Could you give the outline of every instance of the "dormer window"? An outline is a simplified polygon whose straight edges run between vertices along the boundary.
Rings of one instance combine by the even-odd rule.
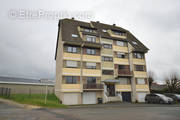
[[[87,32],[93,32],[93,30],[92,29],[84,28],[84,31]]]
[[[91,42],[95,43],[96,42],[96,38],[97,37],[93,36],[86,35],[86,40],[87,42]]]
[[[126,34],[126,33],[118,31],[113,31],[114,34],[120,36],[125,36]]]
[[[102,30],[103,32],[107,32],[107,30],[105,29]]]
[[[135,45],[137,45],[137,42],[133,41],[132,43]]]
[[[72,34],[72,37],[78,37],[78,35],[74,34]]]

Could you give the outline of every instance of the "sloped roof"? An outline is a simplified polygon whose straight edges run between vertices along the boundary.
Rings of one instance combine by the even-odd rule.
[[[62,41],[70,41],[75,42],[82,43],[83,41],[80,36],[78,29],[78,25],[79,26],[87,28],[96,29],[97,31],[97,33],[96,34],[92,33],[87,33],[85,34],[100,36],[104,38],[107,38],[117,40],[122,40],[122,39],[115,37],[110,36],[109,33],[105,32],[102,32],[103,29],[107,30],[111,30],[124,32],[127,33],[127,38],[126,40],[133,46],[135,51],[143,52],[147,52],[149,49],[143,44],[131,33],[127,30],[118,26],[114,25],[110,25],[102,23],[96,22],[91,21],[90,23],[80,21],[72,19],[61,19],[63,20],[59,20],[59,30],[61,26],[62,37]],[[59,36],[59,32],[58,30],[58,34],[56,48],[56,52],[57,52]],[[72,37],[72,34],[79,35],[76,37]],[[137,43],[138,44],[133,44],[133,41]],[[58,53],[55,53],[55,60],[56,58],[56,54]]]

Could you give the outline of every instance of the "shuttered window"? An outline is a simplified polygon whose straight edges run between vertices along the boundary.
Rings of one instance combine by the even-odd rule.
[[[143,78],[137,78],[137,84],[146,84],[145,79]]]
[[[66,61],[66,66],[69,67],[77,67],[77,61]]]
[[[87,62],[86,64],[86,68],[92,69],[96,69],[96,63]]]

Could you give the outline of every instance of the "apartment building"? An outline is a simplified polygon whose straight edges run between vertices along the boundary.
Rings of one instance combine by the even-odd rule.
[[[59,21],[59,25],[57,41],[55,58],[56,62],[56,74],[55,93],[57,97],[61,100],[63,104],[73,105],[74,104],[95,104],[101,101],[101,99],[103,103],[114,101],[137,102],[144,102],[144,98],[147,93],[149,93],[149,88],[146,69],[145,53],[148,53],[148,48],[144,45],[131,33],[127,30],[117,26],[115,24],[111,25],[105,24],[98,22],[91,22],[89,23],[75,20],[73,19],[63,19]]]

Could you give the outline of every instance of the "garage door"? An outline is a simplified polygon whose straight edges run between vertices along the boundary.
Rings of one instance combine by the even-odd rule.
[[[145,97],[147,93],[143,92],[138,92],[137,95],[138,102],[145,102]]]
[[[96,93],[94,92],[83,92],[83,104],[96,104]]]
[[[64,93],[64,99],[63,104],[70,105],[78,104],[78,93]]]

